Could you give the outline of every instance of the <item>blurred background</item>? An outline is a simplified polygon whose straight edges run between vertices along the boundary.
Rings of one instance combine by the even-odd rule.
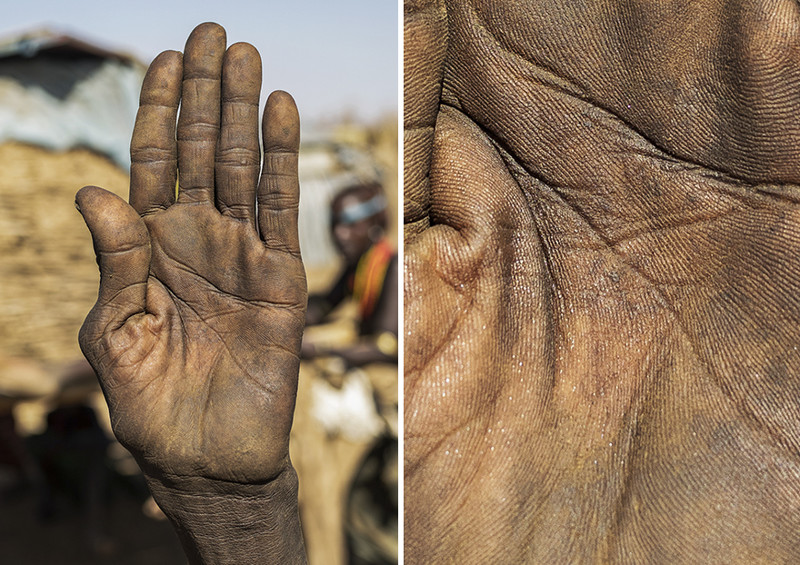
[[[200,2],[144,0],[131,4],[81,0],[67,3],[48,1],[19,4],[4,14],[0,43],[0,562],[19,564],[185,564],[175,533],[150,498],[135,464],[110,433],[106,404],[77,344],[77,331],[96,298],[98,275],[89,234],[74,207],[74,194],[81,186],[94,183],[127,198],[129,165],[128,149],[142,77],[150,61],[164,49],[182,50],[186,37],[199,22],[216,21],[226,28],[229,42],[248,41],[263,54],[264,98],[273,89],[284,89],[296,98],[302,121],[300,233],[310,292],[324,297],[346,269],[332,237],[331,203],[343,189],[379,185],[386,208],[380,226],[386,248],[397,249],[398,57],[397,3],[355,0],[278,3],[232,0],[206,8]],[[394,563],[397,550],[397,389],[396,348],[365,330],[364,312],[347,293],[306,332],[315,352],[303,362],[291,454],[300,476],[301,513],[311,564]],[[355,345],[375,342],[387,356],[375,363],[355,363],[336,353]],[[396,260],[387,250],[383,263],[365,251],[363,262],[385,269]],[[377,200],[362,198],[353,209],[368,211]]]

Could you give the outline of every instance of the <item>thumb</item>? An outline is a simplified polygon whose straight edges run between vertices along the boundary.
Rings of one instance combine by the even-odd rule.
[[[76,205],[90,231],[100,271],[100,288],[97,302],[87,321],[87,326],[93,325],[102,332],[119,328],[132,316],[145,310],[146,285],[149,273],[151,252],[149,235],[143,220],[132,207],[116,195],[98,187],[86,186],[76,194]],[[89,337],[92,333],[91,328],[87,327]]]

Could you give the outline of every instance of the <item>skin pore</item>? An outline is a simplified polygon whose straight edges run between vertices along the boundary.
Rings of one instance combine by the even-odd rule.
[[[611,2],[409,0],[405,12],[405,494],[405,558],[407,563],[601,563],[796,562],[800,557],[800,442],[798,325],[800,321],[800,132],[799,13],[794,2]]]

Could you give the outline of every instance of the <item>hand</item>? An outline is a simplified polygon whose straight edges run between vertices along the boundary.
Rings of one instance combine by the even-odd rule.
[[[800,444],[798,323],[800,319],[800,200],[797,41],[780,27],[797,24],[796,10],[762,19],[747,11],[730,20],[714,1],[693,4],[690,30],[675,3],[646,3],[464,2],[408,1],[406,15],[406,136],[405,433],[406,559],[415,562],[700,562],[711,548],[719,562],[797,560],[795,533],[800,525]],[[734,43],[700,38],[738,38]]]
[[[130,205],[103,189],[85,186],[77,195],[77,204],[91,232],[101,272],[99,298],[80,331],[80,346],[98,374],[110,408],[114,432],[140,463],[161,505],[172,519],[191,503],[169,501],[171,491],[227,497],[280,483],[293,486],[296,513],[296,481],[288,456],[289,433],[294,409],[307,287],[297,236],[299,119],[293,100],[284,92],[274,92],[267,102],[263,120],[264,164],[259,178],[258,98],[261,86],[261,64],[258,52],[248,44],[235,44],[226,51],[225,30],[214,24],[202,24],[189,36],[184,53],[164,52],[153,61],[145,77],[132,142]],[[180,186],[175,199],[176,172]]]

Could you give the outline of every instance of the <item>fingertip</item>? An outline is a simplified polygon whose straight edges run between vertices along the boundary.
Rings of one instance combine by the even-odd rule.
[[[91,206],[91,202],[96,198],[97,191],[104,191],[99,187],[91,185],[88,185],[83,187],[76,193],[75,202],[76,209],[83,214],[83,210],[88,206]]]
[[[185,52],[187,56],[195,53],[195,49],[200,48],[197,52],[202,53],[206,56],[214,57],[218,53],[225,50],[225,46],[227,41],[225,29],[219,24],[212,22],[205,22],[195,27],[190,34],[186,43]]]
[[[278,104],[290,106],[297,114],[297,108],[295,102],[293,98],[288,92],[281,90],[275,90],[269,95],[268,100],[268,105],[271,100],[273,104]]]
[[[151,64],[151,68],[155,67],[155,68],[160,69],[162,68],[170,70],[173,72],[178,71],[179,76],[182,70],[183,54],[182,52],[174,50],[166,50],[157,55]]]
[[[163,51],[150,64],[142,84],[140,99],[140,106],[152,105],[177,107],[181,94],[181,82],[183,71],[183,54],[178,51]]]
[[[256,59],[260,65],[261,60],[260,54],[254,46],[246,42],[237,42],[228,47],[227,52],[228,57],[244,60]]]
[[[97,253],[113,253],[125,249],[148,244],[149,239],[146,226],[137,213],[131,206],[118,196],[102,188],[92,185],[81,188],[76,195],[76,207],[83,217],[92,235]]]
[[[175,50],[165,50],[157,55],[150,64],[157,64],[161,65],[166,64],[171,64],[175,62],[180,62],[182,59],[182,52]]]
[[[279,90],[271,93],[268,98],[264,112],[263,128],[264,146],[265,152],[276,151],[297,151],[299,147],[300,128],[299,121],[299,114],[293,97],[287,92]]]
[[[220,35],[224,37],[226,34],[224,27],[220,24],[211,21],[207,21],[197,25],[193,30],[190,35],[199,34],[213,34]]]
[[[247,43],[236,43],[228,48],[224,56],[223,69],[223,95],[227,98],[244,98],[247,102],[257,101],[260,94],[261,84],[262,67],[260,54],[255,47]]]

